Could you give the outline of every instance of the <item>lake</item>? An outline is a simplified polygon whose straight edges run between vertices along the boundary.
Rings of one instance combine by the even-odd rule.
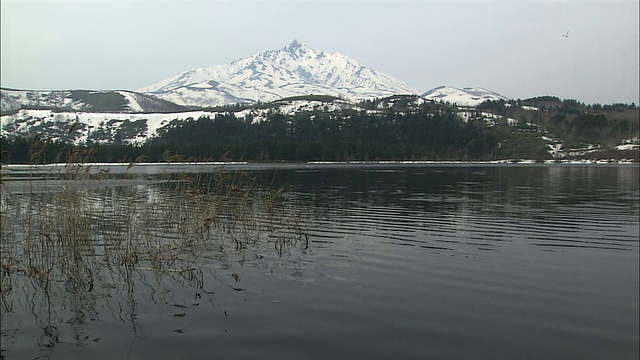
[[[118,180],[109,179],[61,180],[48,187],[38,182],[2,182],[2,359],[168,359],[185,358],[256,359],[637,359],[640,351],[639,316],[639,223],[640,209],[639,166],[631,165],[475,164],[388,164],[376,166],[277,166],[234,169],[230,166],[215,174],[158,175],[149,170]]]

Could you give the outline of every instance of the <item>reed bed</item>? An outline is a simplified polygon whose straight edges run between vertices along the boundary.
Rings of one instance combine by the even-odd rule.
[[[117,185],[121,179],[91,170],[91,164],[69,163],[63,174],[44,176],[45,181],[63,181],[60,191],[44,191],[15,193],[0,185],[0,295],[3,317],[19,308],[34,315],[43,330],[39,344],[41,350],[53,347],[60,336],[54,315],[67,309],[82,309],[82,314],[95,312],[96,303],[111,296],[112,289],[128,284],[122,291],[133,298],[133,277],[146,278],[149,274],[176,282],[183,282],[203,291],[203,273],[202,258],[223,258],[246,253],[250,249],[272,249],[277,257],[289,250],[309,248],[308,238],[302,231],[302,214],[290,214],[282,201],[283,188],[271,189],[259,185],[258,174],[219,172],[211,174],[160,175],[142,184],[126,187]],[[11,337],[9,328],[3,328],[3,340]]]

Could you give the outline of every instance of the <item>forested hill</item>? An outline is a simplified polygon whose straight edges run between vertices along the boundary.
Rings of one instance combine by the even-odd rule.
[[[556,97],[548,96],[544,96],[521,100],[514,100],[486,101],[477,107],[477,111],[486,111],[503,117],[517,119],[522,123],[532,124],[541,129],[560,138],[565,148],[577,148],[591,145],[603,149],[612,148],[624,143],[638,143],[638,139],[640,116],[640,109],[634,104],[585,104],[573,99],[562,100]]]
[[[589,159],[612,159],[638,162],[638,108],[634,105],[585,105],[573,100],[561,100],[550,97],[504,101],[487,101],[474,108],[424,100],[416,96],[395,96],[352,104],[338,98],[313,96],[308,98],[295,98],[251,106],[233,106],[180,115],[198,117],[169,120],[172,114],[165,114],[156,120],[149,114],[129,114],[140,119],[103,121],[104,127],[80,123],[63,125],[56,134],[75,139],[73,143],[65,142],[64,137],[54,140],[46,135],[55,121],[29,137],[2,136],[2,163],[32,163],[78,161],[78,154],[90,153],[86,160],[104,162],[145,161],[149,162],[222,160],[275,161],[460,160],[464,161],[526,159],[538,160]],[[21,130],[18,121],[7,125]],[[85,140],[78,143],[78,134],[83,134]],[[155,123],[153,136],[149,135]]]

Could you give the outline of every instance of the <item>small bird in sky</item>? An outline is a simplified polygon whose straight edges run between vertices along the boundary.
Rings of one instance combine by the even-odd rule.
[[[568,38],[569,31],[565,32],[567,33],[560,35],[566,38]]]

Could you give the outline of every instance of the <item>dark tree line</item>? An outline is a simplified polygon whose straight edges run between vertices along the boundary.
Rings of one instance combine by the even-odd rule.
[[[231,159],[283,161],[304,161],[323,160],[327,161],[441,159],[485,159],[492,155],[497,142],[483,124],[465,123],[452,113],[434,114],[423,112],[403,114],[390,111],[385,114],[353,113],[346,116],[328,113],[302,113],[292,116],[275,113],[270,114],[266,120],[252,123],[250,119],[239,119],[232,115],[219,115],[212,119],[202,118],[192,122],[186,122],[168,130],[148,145],[198,159]]]

